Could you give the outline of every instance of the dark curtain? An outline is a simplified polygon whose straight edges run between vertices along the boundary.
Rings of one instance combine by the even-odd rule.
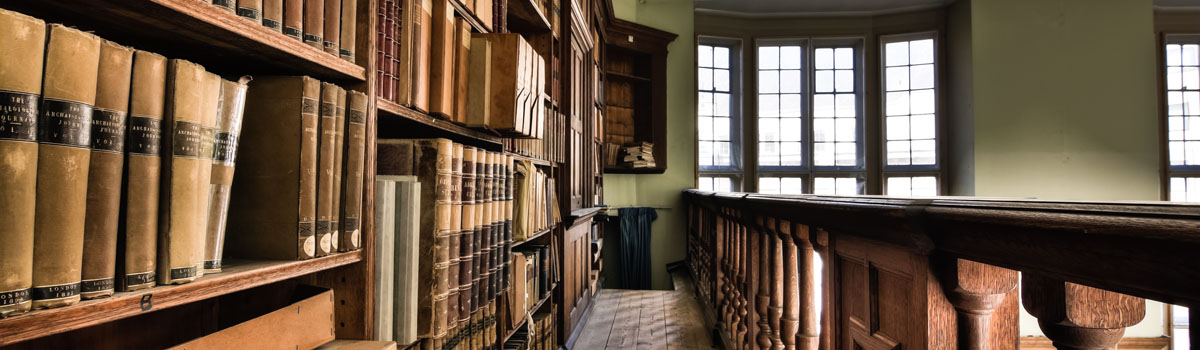
[[[651,223],[657,219],[657,212],[652,208],[641,208],[623,208],[619,211],[621,273],[622,289],[651,289],[650,249],[651,235]]]

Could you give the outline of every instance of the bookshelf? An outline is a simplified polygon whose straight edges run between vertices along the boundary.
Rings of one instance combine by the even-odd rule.
[[[469,128],[395,103],[387,100],[379,98],[375,100],[379,111],[383,116],[380,121],[382,131],[386,137],[444,137],[456,142],[492,150],[498,150],[501,145],[501,137],[493,133]]]
[[[605,173],[636,174],[664,173],[667,166],[666,84],[666,67],[667,45],[676,38],[674,34],[614,18],[609,26],[605,46],[605,109],[608,113],[605,128],[609,131],[603,142],[606,150]],[[654,166],[644,167],[634,167],[620,158],[626,153],[619,150],[630,144],[647,143],[653,144],[652,156],[654,160]]]

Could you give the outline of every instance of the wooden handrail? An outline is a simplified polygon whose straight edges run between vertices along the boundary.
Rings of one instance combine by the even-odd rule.
[[[950,198],[913,199],[871,196],[838,197],[807,195],[789,196],[685,190],[683,196],[689,206],[688,263],[700,286],[699,293],[718,315],[719,327],[726,327],[725,340],[737,347],[775,349],[816,348],[818,342],[808,339],[777,339],[797,334],[793,308],[806,307],[807,300],[793,301],[796,295],[825,295],[826,315],[799,315],[801,320],[821,316],[821,345],[842,344],[849,338],[864,349],[883,348],[919,338],[930,347],[940,339],[930,332],[914,339],[899,337],[897,329],[888,329],[890,308],[888,290],[880,295],[878,287],[912,286],[905,293],[926,293],[922,303],[928,331],[948,318],[960,326],[950,344],[965,348],[990,348],[984,343],[1008,344],[988,337],[1011,318],[1015,325],[1017,271],[1022,272],[1025,309],[1042,318],[1044,330],[1064,348],[1107,337],[1119,340],[1124,327],[1140,321],[1145,310],[1138,297],[1200,308],[1200,206],[1163,202],[1114,203]],[[813,249],[826,261],[822,291],[807,291],[795,281],[808,264],[800,258]],[[827,234],[826,242],[817,242],[817,233]],[[844,287],[845,280],[865,284]],[[828,334],[851,331],[851,337]],[[861,287],[866,294],[848,294]]]

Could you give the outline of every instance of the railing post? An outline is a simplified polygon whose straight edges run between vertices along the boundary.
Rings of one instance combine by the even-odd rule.
[[[783,286],[784,282],[783,259],[783,243],[780,229],[780,221],[771,217],[768,222],[769,223],[768,230],[770,230],[769,240],[771,244],[771,276],[770,280],[771,284],[770,299],[768,314],[771,330],[771,350],[783,350],[784,346],[781,337],[781,321],[783,309]]]
[[[797,343],[797,333],[799,329],[800,305],[799,299],[800,295],[799,289],[804,287],[800,283],[797,268],[796,241],[793,237],[795,230],[790,222],[781,220],[779,224],[782,235],[781,242],[782,265],[784,277],[782,279],[783,284],[782,307],[780,319],[780,337],[784,350],[795,350]]]
[[[758,288],[756,296],[757,328],[755,339],[760,350],[766,350],[771,348],[771,331],[769,321],[769,307],[771,300],[770,292],[772,288],[771,273],[771,233],[764,226],[764,217],[758,216],[752,229],[753,234],[756,240],[757,260],[755,276]]]
[[[1145,304],[1144,299],[1076,284],[1057,279],[1025,272],[1022,277],[1022,301],[1028,312],[1038,318],[1039,326],[1057,349],[1114,349],[1123,336],[1125,328],[1136,324],[1142,320],[1145,314]]]
[[[947,297],[957,311],[958,349],[981,350],[987,349],[990,343],[992,314],[1004,301],[1006,294],[1015,289],[1018,283],[1018,275],[1016,271],[1010,270],[963,259],[946,258],[939,261],[941,266],[946,269],[944,286]]]
[[[799,299],[799,334],[797,334],[797,350],[815,350],[819,348],[820,342],[818,331],[821,314],[817,311],[816,294],[824,292],[817,289],[814,261],[815,252],[813,243],[811,240],[809,226],[796,224],[791,231],[796,244],[796,265],[799,269],[800,292]]]

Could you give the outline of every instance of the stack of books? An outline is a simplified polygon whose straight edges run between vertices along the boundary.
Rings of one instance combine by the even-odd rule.
[[[653,144],[649,142],[642,142],[634,144],[628,144],[621,149],[623,154],[620,165],[629,168],[650,168],[657,167],[653,155]]]

